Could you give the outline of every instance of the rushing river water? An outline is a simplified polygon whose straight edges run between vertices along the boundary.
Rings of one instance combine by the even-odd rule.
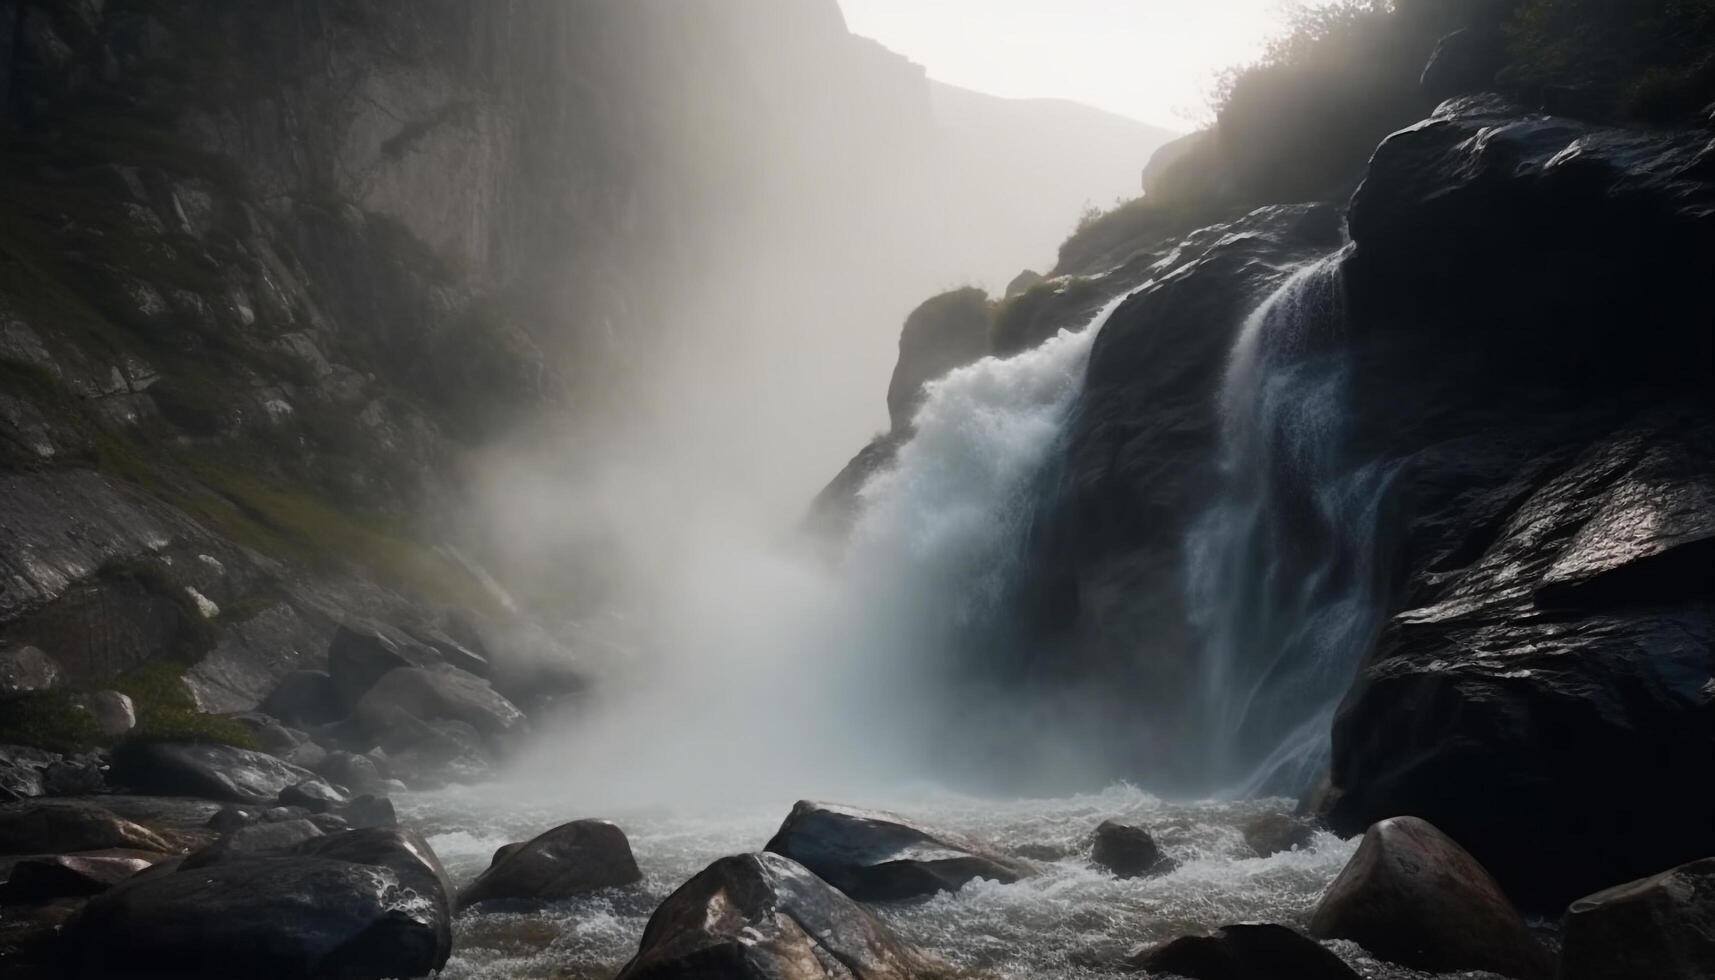
[[[1286,799],[1171,804],[1129,787],[1117,786],[1100,793],[1056,799],[1001,802],[927,791],[903,795],[886,806],[927,826],[987,839],[1002,851],[1035,859],[1040,873],[1010,886],[981,880],[923,902],[874,907],[893,929],[909,941],[978,976],[1018,979],[1140,977],[1112,965],[1142,945],[1235,922],[1264,921],[1303,925],[1317,897],[1350,858],[1356,844],[1319,833],[1308,848],[1258,859],[1244,842],[1241,826],[1260,814],[1289,811]],[[695,815],[652,812],[604,814],[625,828],[644,876],[641,883],[543,907],[492,902],[459,917],[453,958],[444,975],[452,980],[523,980],[527,978],[611,978],[635,952],[646,921],[664,897],[719,856],[761,849],[794,802],[783,801]],[[410,796],[400,801],[403,820],[423,830],[459,885],[481,872],[497,847],[586,815],[570,803],[533,802],[504,787],[474,787]],[[1160,878],[1118,880],[1089,865],[1089,832],[1110,817],[1145,825],[1182,867]],[[1423,980],[1427,975],[1378,964],[1348,943],[1332,946],[1365,976],[1379,980]]]

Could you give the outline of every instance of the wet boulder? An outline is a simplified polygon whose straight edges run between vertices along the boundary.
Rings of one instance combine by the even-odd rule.
[[[45,770],[61,757],[57,754],[29,746],[0,746],[0,802],[22,800],[42,796],[46,791],[44,783]]]
[[[1194,980],[1361,980],[1360,975],[1330,951],[1295,930],[1273,924],[1227,925],[1211,936],[1186,936],[1140,952],[1125,962],[1128,967],[1157,975],[1172,975]]]
[[[94,755],[68,757],[54,760],[42,772],[42,787],[45,795],[58,797],[94,795],[105,789],[105,776],[104,767],[99,757]]]
[[[91,802],[64,800],[31,800],[0,806],[0,851],[16,854],[64,853],[118,848],[170,854],[176,849],[156,832]]]
[[[351,796],[319,776],[313,776],[280,791],[278,803],[283,806],[301,807],[311,813],[327,813],[351,803]]]
[[[1148,831],[1139,827],[1108,820],[1099,825],[1094,832],[1091,860],[1098,866],[1121,878],[1146,877],[1167,874],[1178,867],[1178,862],[1164,854]]]
[[[990,332],[994,316],[992,303],[986,292],[979,288],[967,287],[945,293],[927,300],[908,316],[899,339],[899,354],[887,394],[888,409],[894,431],[909,430],[914,412],[923,404],[925,386],[953,370],[981,359],[990,353]]]
[[[273,802],[283,790],[315,777],[311,772],[265,754],[225,745],[181,742],[133,742],[120,746],[113,754],[112,781],[141,793],[188,796],[241,803],[261,804]]]
[[[521,730],[525,725],[524,715],[485,680],[458,668],[441,666],[432,668],[399,668],[383,676],[359,699],[353,716],[371,732],[382,734],[411,720],[426,722],[453,721],[468,724],[484,736],[502,736]]]
[[[323,831],[308,819],[300,818],[286,821],[260,821],[228,831],[217,842],[187,858],[184,867],[192,868],[220,862],[235,855],[283,850],[323,835]]]
[[[256,855],[236,855],[208,864],[139,876],[93,899],[67,931],[65,946],[76,968],[89,975],[128,976],[317,978],[423,977],[443,967],[450,952],[450,915],[438,863],[420,839],[341,841],[373,832],[359,831],[309,841],[292,849]]]
[[[355,708],[361,698],[387,674],[397,669],[434,666],[440,662],[438,655],[402,632],[378,623],[354,621],[340,626],[329,646],[329,681],[339,717]]]
[[[335,722],[344,716],[344,709],[331,676],[327,671],[301,670],[291,672],[283,676],[260,706],[261,711],[289,725],[312,726]]]
[[[1309,930],[1317,938],[1352,940],[1380,959],[1428,972],[1486,970],[1519,980],[1536,980],[1550,975],[1548,958],[1498,884],[1472,856],[1430,824],[1416,818],[1402,817],[1380,822],[1369,829],[1354,856],[1316,904]]]
[[[797,803],[774,837],[768,843],[765,850],[791,858],[848,895],[861,901],[888,901],[933,895],[940,891],[955,891],[977,877],[1011,884],[1025,876],[1025,869],[993,854],[975,842],[922,829],[893,814],[807,801]]]
[[[618,980],[693,980],[713,976],[727,980],[913,980],[946,975],[946,969],[901,942],[871,913],[802,866],[776,853],[731,856],[717,861],[669,896],[649,919],[636,956],[622,969]]]
[[[424,722],[409,718],[398,718],[399,725],[384,737],[384,747],[388,754],[388,771],[412,788],[436,788],[449,782],[479,778],[493,769],[494,758],[481,734],[468,723],[457,721]]]
[[[1573,903],[1565,915],[1560,980],[1631,980],[1642,976],[1655,980],[1701,980],[1715,975],[1715,859],[1707,859],[1594,894]]]
[[[398,824],[395,807],[386,796],[364,795],[354,798],[326,816],[334,816],[345,821],[352,828],[392,827]]]
[[[490,867],[457,895],[459,908],[495,899],[557,900],[599,889],[629,885],[642,879],[625,834],[613,823],[595,820],[582,820],[559,826],[529,841],[500,848]]]
[[[315,769],[321,775],[333,783],[343,787],[354,793],[362,794],[375,792],[383,786],[384,778],[372,757],[344,751],[335,751],[328,754]]]
[[[15,864],[4,886],[0,888],[0,900],[15,904],[43,902],[63,898],[87,897],[99,894],[157,863],[146,857],[89,853],[57,855],[26,859]]]

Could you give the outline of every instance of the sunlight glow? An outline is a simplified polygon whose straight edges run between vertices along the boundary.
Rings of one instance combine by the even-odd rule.
[[[874,39],[927,67],[931,78],[999,96],[1065,98],[1167,128],[1188,129],[1205,121],[1208,98],[1220,70],[1256,58],[1267,38],[1280,28],[1292,3],[1281,0],[840,0],[852,32]]]

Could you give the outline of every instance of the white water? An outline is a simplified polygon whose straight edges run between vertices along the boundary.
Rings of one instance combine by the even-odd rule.
[[[1250,316],[1235,346],[1221,395],[1223,492],[1188,533],[1188,607],[1203,643],[1203,694],[1211,727],[1211,764],[1227,779],[1239,779],[1239,794],[1303,792],[1325,767],[1332,713],[1378,623],[1378,514],[1394,469],[1347,457],[1349,362],[1325,346],[1346,328],[1340,253],[1300,269]]]

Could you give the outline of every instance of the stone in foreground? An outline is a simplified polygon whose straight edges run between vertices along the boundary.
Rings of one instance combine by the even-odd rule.
[[[140,793],[171,796],[180,795],[220,801],[255,804],[270,804],[286,789],[313,778],[315,774],[269,755],[225,745],[181,742],[127,743],[114,752],[111,781]]]
[[[1537,980],[1550,974],[1547,955],[1529,932],[1519,913],[1486,870],[1459,845],[1422,819],[1403,817],[1380,821],[1369,829],[1355,855],[1321,898],[1311,919],[1311,933],[1319,938],[1352,940],[1380,959],[1428,972],[1486,970],[1519,980]]]
[[[14,854],[43,854],[118,849],[126,849],[158,853],[170,853],[176,849],[153,830],[119,816],[105,808],[88,801],[23,801],[0,807],[0,852]]]
[[[629,885],[642,879],[625,834],[613,823],[595,820],[582,820],[559,826],[525,843],[508,845],[499,849],[491,866],[459,894],[457,905],[461,909],[477,903],[498,899],[557,900],[599,889]]]
[[[902,943],[871,913],[792,860],[771,852],[719,859],[668,897],[648,921],[637,956],[621,971],[618,980],[700,980],[717,977],[727,980],[915,980],[946,975],[946,968]]]
[[[149,857],[93,853],[48,856],[23,860],[14,865],[4,887],[0,889],[0,900],[10,903],[38,903],[56,899],[85,897],[99,894],[152,866],[156,862]]]
[[[1642,976],[1655,980],[1704,980],[1715,975],[1715,857],[1590,895],[1572,904],[1565,918],[1561,980],[1631,980]]]
[[[1126,966],[1153,974],[1175,975],[1193,980],[1362,980],[1359,975],[1338,957],[1309,938],[1287,927],[1267,924],[1228,925],[1212,936],[1186,936],[1141,952],[1127,961]]]
[[[1152,836],[1144,828],[1123,824],[1110,820],[1105,821],[1096,828],[1091,859],[1098,866],[1121,878],[1147,877],[1166,874],[1178,867],[1178,862],[1162,853]]]
[[[765,850],[793,859],[857,901],[887,901],[929,896],[941,891],[956,891],[972,879],[983,878],[1010,884],[1025,876],[1025,870],[987,852],[976,843],[918,828],[900,817],[882,812],[799,801]]]
[[[262,977],[283,980],[335,977],[345,980],[425,976],[443,967],[451,951],[450,913],[441,865],[420,837],[396,831],[357,831],[314,839],[286,850],[257,855],[231,855],[208,865],[142,874],[93,899],[65,934],[66,965],[73,975],[201,978]]]

